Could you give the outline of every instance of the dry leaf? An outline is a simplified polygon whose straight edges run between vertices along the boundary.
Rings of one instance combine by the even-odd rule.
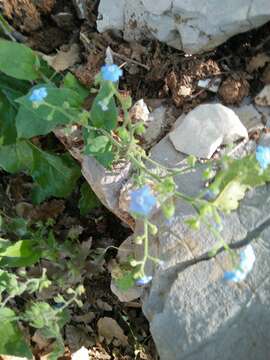
[[[60,50],[57,54],[53,56],[49,56],[42,54],[43,59],[56,71],[58,72],[63,71],[69,68],[80,61],[79,47],[78,44],[72,44],[67,52]]]
[[[252,57],[247,66],[247,71],[250,73],[259,69],[260,68],[264,67],[266,63],[270,62],[270,56],[264,53],[260,53],[253,57]]]
[[[113,338],[115,338],[119,340],[121,344],[121,345],[126,346],[128,345],[128,340],[127,336],[125,336],[123,331],[122,329],[114,319],[109,317],[103,317],[105,318],[100,318],[97,324],[99,336],[105,338],[108,344],[112,342]]]

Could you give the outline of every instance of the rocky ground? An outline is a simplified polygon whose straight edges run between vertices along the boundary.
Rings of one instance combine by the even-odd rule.
[[[86,7],[78,7],[80,1],[48,0],[39,0],[35,2],[28,0],[0,1],[0,6],[5,17],[14,28],[13,36],[41,53],[57,71],[64,71],[68,69],[74,73],[83,84],[90,87],[100,67],[104,62],[106,48],[110,46],[115,62],[123,66],[124,76],[120,83],[120,88],[125,92],[129,92],[135,101],[143,98],[150,110],[163,106],[170,111],[170,119],[162,128],[162,134],[158,134],[157,140],[171,130],[176,118],[205,102],[217,101],[243,114],[241,120],[249,116],[250,122],[247,126],[247,137],[256,140],[262,128],[258,124],[265,125],[267,120],[262,108],[238,108],[244,98],[254,98],[266,85],[270,84],[270,50],[269,23],[256,30],[236,36],[214,50],[200,55],[187,55],[156,41],[126,42],[116,33],[97,33],[96,26],[98,1],[90,0],[83,2]],[[120,303],[110,289],[110,263],[116,254],[114,250],[107,254],[104,262],[96,267],[87,269],[91,275],[86,281],[87,304],[80,313],[74,313],[70,324],[65,328],[66,350],[66,358],[83,346],[90,349],[91,359],[115,359],[119,360],[140,359],[149,360],[158,359],[147,321],[142,314],[140,301],[136,300],[126,303]],[[39,206],[21,205],[29,202],[28,185],[29,179],[23,175],[9,175],[2,172],[0,197],[4,197],[7,208],[14,208],[24,216],[30,216],[33,221],[55,218],[54,229],[60,238],[72,229],[80,232],[79,239],[81,243],[92,238],[92,249],[105,248],[111,245],[118,247],[132,231],[103,207],[99,207],[86,217],[80,216],[77,206],[78,200],[78,190],[67,201],[51,200]],[[51,147],[58,148],[63,145],[52,135],[48,137],[36,139],[45,148]],[[41,358],[48,352],[47,345],[39,342],[30,334],[31,341],[35,344],[37,358]],[[85,108],[90,107],[93,98],[90,96]],[[112,339],[105,330],[109,328],[114,335]]]

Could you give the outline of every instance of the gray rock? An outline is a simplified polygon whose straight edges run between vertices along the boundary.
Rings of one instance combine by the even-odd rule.
[[[220,104],[207,104],[203,105],[200,105],[187,114],[179,126],[168,135],[170,139],[177,150],[186,154],[193,155],[200,158],[207,158],[209,159],[221,144],[229,144],[240,138],[247,138],[248,134],[246,129],[241,122],[236,114],[230,109]]]
[[[216,240],[206,228],[202,227],[200,231],[194,231],[185,226],[185,220],[193,214],[193,209],[181,201],[176,201],[176,214],[171,221],[165,221],[160,211],[155,213],[151,221],[163,229],[155,238],[151,239],[151,253],[164,261],[163,267],[154,269],[150,263],[147,272],[154,275],[152,285],[143,295],[143,310],[150,323],[150,329],[157,347],[161,360],[231,360],[236,359],[267,360],[270,349],[270,335],[269,331],[270,321],[270,280],[269,275],[270,265],[269,261],[270,251],[269,243],[270,229],[270,189],[268,185],[249,192],[242,202],[238,211],[223,217],[223,228],[222,235],[225,241],[239,248],[252,241],[256,257],[255,267],[244,282],[237,284],[231,284],[223,281],[223,272],[232,266],[228,255],[224,252],[211,259],[208,255]],[[175,165],[183,162],[183,156],[175,151],[169,140],[165,138],[152,150],[152,158],[167,165]],[[199,171],[176,178],[179,190],[194,195],[198,193],[202,187]],[[140,231],[141,225],[137,223],[135,233]]]
[[[262,116],[257,110],[254,105],[250,104],[249,105],[245,104],[238,107],[231,107],[231,108],[236,114],[238,116],[240,120],[247,129],[249,131],[255,130],[258,129],[262,129],[264,126],[262,122]]]
[[[99,7],[99,15],[97,23],[98,30],[101,32],[111,29],[123,31],[125,40],[139,40],[147,38],[155,38],[187,53],[195,53],[210,50],[222,43],[232,36],[255,28],[269,21],[270,17],[270,10],[268,0],[238,0],[230,3],[213,0],[204,1],[199,7],[197,0],[186,1],[182,0],[120,0],[116,1],[106,0],[101,0]]]
[[[133,229],[134,222],[131,216],[119,207],[119,198],[121,189],[125,183],[128,179],[130,174],[130,164],[124,163],[120,163],[115,166],[112,170],[105,168],[100,164],[92,157],[88,156],[84,156],[82,162],[82,173],[85,178],[99,199],[103,204],[106,207],[126,223]]]
[[[147,148],[152,147],[160,138],[161,137],[165,127],[166,127],[166,122],[167,118],[166,113],[166,109],[164,106],[160,106],[150,113],[148,120],[146,124],[147,127],[145,133],[143,134],[143,138],[145,142]]]

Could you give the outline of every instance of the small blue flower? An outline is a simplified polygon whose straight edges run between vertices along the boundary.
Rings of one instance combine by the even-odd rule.
[[[131,195],[130,211],[136,214],[144,216],[148,216],[157,203],[156,198],[152,195],[151,188],[147,185],[146,185],[141,188],[132,192]]]
[[[243,281],[246,277],[247,273],[243,272],[240,270],[235,270],[233,271],[229,271],[224,273],[224,280],[228,281],[237,282]]]
[[[101,73],[103,80],[105,80],[115,82],[117,82],[119,79],[123,74],[123,70],[119,68],[116,64],[107,64],[101,67]]]
[[[217,194],[210,189],[207,189],[204,194],[204,199],[208,201],[214,200],[217,196]]]
[[[46,98],[48,94],[46,89],[45,87],[41,87],[41,88],[33,90],[33,91],[29,98],[31,100],[29,101],[36,102],[41,102]]]
[[[135,283],[136,283],[137,286],[142,286],[146,285],[150,282],[152,281],[152,276],[145,276],[147,275],[143,276],[142,278],[137,279]]]
[[[251,245],[248,245],[244,250],[240,252],[240,263],[238,267],[232,271],[226,272],[224,274],[224,280],[229,281],[238,282],[244,280],[249,272],[251,271],[255,262],[256,257],[253,249]]]
[[[260,165],[263,170],[265,170],[268,166],[270,163],[270,147],[261,146],[261,145],[257,147],[256,152],[256,158]]]

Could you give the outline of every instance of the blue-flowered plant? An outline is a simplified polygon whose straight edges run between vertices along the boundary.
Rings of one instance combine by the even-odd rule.
[[[222,236],[223,227],[221,214],[236,210],[248,189],[261,186],[270,181],[270,147],[258,145],[256,153],[237,160],[227,156],[207,164],[203,176],[207,188],[197,196],[189,196],[178,191],[174,178],[195,169],[198,162],[194,157],[188,158],[186,168],[172,168],[163,166],[152,160],[140,144],[141,136],[145,130],[144,122],[131,120],[130,111],[132,104],[132,98],[125,92],[118,90],[118,83],[124,72],[117,64],[105,64],[97,75],[91,91],[80,84],[70,72],[64,76],[45,66],[36,53],[24,45],[0,40],[0,108],[1,112],[0,137],[0,168],[10,173],[24,172],[33,178],[32,198],[35,203],[39,203],[51,197],[68,197],[73,191],[80,174],[80,168],[67,153],[59,155],[44,151],[34,139],[47,134],[59,127],[68,134],[75,124],[82,132],[84,144],[84,154],[95,158],[101,165],[114,171],[114,165],[120,162],[131,163],[133,188],[130,192],[129,212],[142,225],[140,235],[133,240],[143,249],[141,258],[128,257],[125,264],[121,264],[113,276],[120,289],[127,289],[133,285],[144,286],[150,283],[153,277],[146,270],[149,262],[162,267],[162,261],[151,255],[149,244],[152,236],[156,236],[160,230],[152,221],[152,215],[160,208],[168,222],[172,222],[175,210],[174,202],[177,198],[193,207],[195,215],[186,221],[187,225],[197,231],[202,224],[217,238],[217,244],[208,254],[214,256],[222,249],[227,251],[234,264],[233,270],[225,273],[224,278],[233,282],[243,281],[252,269],[255,261],[255,255],[251,244],[241,251],[239,260],[235,251],[224,240]],[[18,314],[11,309],[12,299],[24,291],[36,294],[43,288],[50,285],[45,273],[38,279],[25,279],[25,268],[39,262],[42,257],[57,260],[60,268],[63,264],[62,255],[67,250],[57,245],[53,236],[49,234],[45,242],[37,242],[35,238],[19,240],[15,245],[8,240],[0,239],[0,320],[5,326],[0,327],[0,354],[4,353],[6,326],[15,335],[9,348],[13,356],[33,357],[17,326]],[[68,292],[53,299],[53,304],[37,301],[28,304],[20,320],[30,323],[32,327],[44,330],[44,334],[58,344],[55,359],[63,353],[64,348],[60,330],[68,319],[65,311],[71,303],[81,304],[78,298],[83,292],[83,287],[68,288]],[[82,186],[81,211],[85,212],[93,199],[88,189]],[[20,264],[18,274],[1,269],[3,257],[5,265]],[[66,276],[71,278],[80,272],[80,267],[69,264]],[[86,100],[90,93],[97,93],[89,112],[85,107]],[[18,344],[23,351],[19,353],[12,353],[11,349],[18,349]],[[69,252],[69,257],[73,258],[73,252]],[[52,247],[48,251],[47,244]],[[24,253],[20,252],[23,247]]]
[[[30,101],[31,101],[34,103],[38,102],[37,103],[41,102],[47,97],[48,93],[46,88],[45,87],[41,87],[37,89],[34,89],[29,97]]]
[[[130,206],[129,208],[130,212],[140,216],[146,217],[149,216],[151,212],[155,206],[157,202],[157,201],[150,188],[148,185],[144,185],[143,187],[137,190],[132,191],[131,193],[131,197]]]
[[[123,70],[119,68],[116,64],[107,64],[101,67],[101,73],[103,80],[107,81],[118,82],[120,78],[123,74]]]

